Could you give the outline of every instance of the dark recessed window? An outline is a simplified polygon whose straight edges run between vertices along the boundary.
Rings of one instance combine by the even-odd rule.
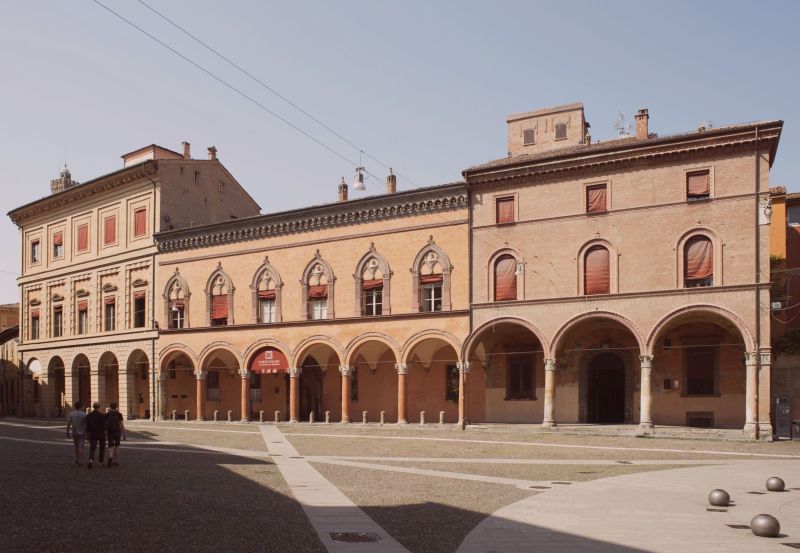
[[[566,123],[556,123],[555,128],[555,140],[563,140],[567,138],[567,127]]]
[[[459,371],[456,364],[446,365],[445,374],[445,401],[458,401],[459,393]]]
[[[532,358],[514,356],[508,358],[507,373],[507,399],[534,399],[533,370],[534,364]]]
[[[716,393],[716,373],[717,347],[713,346],[694,346],[687,348],[685,352],[686,374],[686,395],[712,395]]]
[[[523,132],[523,145],[535,145],[535,129],[524,129]]]

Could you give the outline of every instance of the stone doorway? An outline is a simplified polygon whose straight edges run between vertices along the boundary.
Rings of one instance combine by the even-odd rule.
[[[588,370],[589,389],[588,400],[588,422],[602,424],[619,424],[625,422],[625,368],[623,360],[615,354],[610,352],[604,352],[594,357],[590,362]]]

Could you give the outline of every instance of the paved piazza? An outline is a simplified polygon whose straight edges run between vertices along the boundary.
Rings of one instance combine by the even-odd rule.
[[[224,423],[131,422],[118,469],[76,467],[63,424],[26,419],[1,419],[0,426],[2,552],[144,551],[174,552],[411,552],[416,553],[607,552],[749,552],[790,551],[784,544],[800,543],[800,442],[765,443],[533,433],[528,426],[460,430],[456,429],[358,425],[268,425]],[[747,529],[735,529],[762,511],[779,517],[783,535],[776,539],[757,538]],[[735,504],[724,512],[707,511],[706,494],[717,486],[730,492]],[[346,531],[380,536],[376,543],[351,543],[333,539]],[[790,489],[783,493],[762,493],[766,478],[782,475]]]

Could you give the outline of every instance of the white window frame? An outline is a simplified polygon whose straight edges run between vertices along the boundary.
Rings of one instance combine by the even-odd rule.
[[[421,286],[423,312],[439,312],[443,311],[443,304],[442,300],[443,294],[443,287],[442,283],[437,283],[435,284],[426,284]],[[438,301],[439,303],[439,309],[435,309],[437,300],[435,291],[438,287],[439,293]]]
[[[312,299],[308,300],[308,306],[309,318],[312,320],[322,320],[327,319],[328,306],[328,302],[327,298],[325,299]]]
[[[272,323],[276,322],[276,299],[258,299],[259,318],[259,322],[264,323]]]

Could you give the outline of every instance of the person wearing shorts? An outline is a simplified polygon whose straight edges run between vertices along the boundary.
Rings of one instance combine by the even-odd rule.
[[[74,405],[75,410],[70,413],[67,418],[67,437],[73,439],[74,447],[75,461],[76,465],[81,465],[81,454],[85,444],[86,423],[87,415],[83,410],[81,401],[77,401]]]
[[[112,402],[108,411],[105,416],[106,418],[105,425],[108,444],[108,454],[107,465],[109,468],[113,466],[119,466],[119,448],[121,439],[125,436],[125,429],[122,415],[118,410],[118,406],[116,402]]]
[[[89,458],[87,468],[92,469],[96,449],[99,444],[99,462],[101,467],[103,465],[106,443],[105,414],[100,412],[100,403],[96,402],[92,404],[93,411],[86,416],[86,428],[89,438],[90,447]]]

